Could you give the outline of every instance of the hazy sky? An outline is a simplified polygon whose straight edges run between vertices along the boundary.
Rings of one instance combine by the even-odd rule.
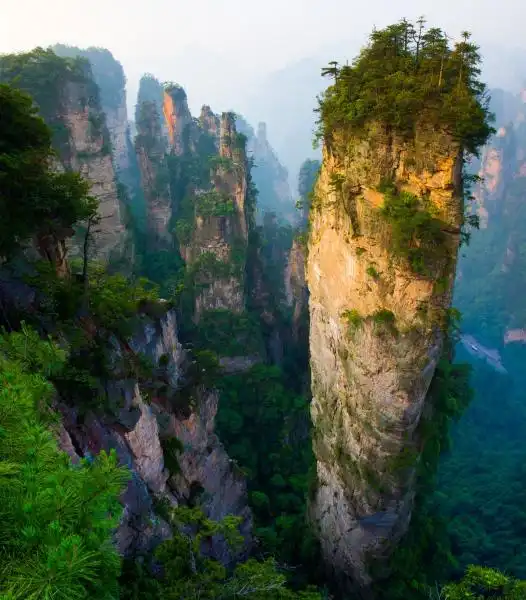
[[[224,72],[229,75],[238,73],[241,84],[249,85],[263,75],[304,57],[315,55],[325,46],[344,47],[346,39],[352,44],[351,52],[373,26],[382,26],[404,16],[415,18],[422,14],[432,23],[443,27],[454,36],[466,27],[472,31],[477,41],[507,46],[513,44],[526,46],[524,31],[526,8],[523,0],[307,0],[191,0],[0,0],[0,52],[29,49],[37,45],[44,46],[59,42],[82,46],[97,45],[109,48],[123,64],[130,82],[130,92],[136,88],[136,80],[145,69],[162,78],[180,81],[191,94],[201,95],[208,89],[212,99],[217,86],[221,88],[220,96],[229,88],[234,99],[237,81],[221,81],[216,66],[224,64]]]
[[[201,104],[208,103],[216,111],[233,109],[242,111],[254,125],[259,119],[269,121],[269,134],[283,156],[300,129],[286,130],[297,101],[303,108],[298,112],[298,129],[312,112],[317,91],[319,68],[325,60],[352,58],[374,26],[380,27],[406,17],[414,20],[424,14],[430,24],[442,27],[453,37],[468,28],[488,56],[488,71],[492,85],[513,85],[526,71],[525,0],[265,0],[258,2],[251,0],[10,0],[0,0],[0,53],[31,49],[37,45],[46,46],[59,42],[84,47],[92,45],[108,48],[123,65],[128,79],[128,97],[130,109],[135,103],[138,80],[143,72],[152,72],[162,81],[171,80],[182,84],[187,91],[192,111],[197,112]],[[270,75],[297,61],[301,64],[295,76]],[[288,164],[298,162],[305,153],[303,149]],[[288,103],[288,112],[280,113],[282,103]],[[306,140],[311,136],[311,125],[307,125]]]

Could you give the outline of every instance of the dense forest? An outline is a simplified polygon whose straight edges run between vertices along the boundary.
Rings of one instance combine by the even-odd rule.
[[[282,185],[287,175],[269,145],[239,115],[203,110],[199,118],[191,117],[183,88],[148,75],[142,78],[135,118],[137,136],[132,141],[128,124],[119,128],[103,115],[124,106],[124,72],[108,51],[60,46],[0,58],[0,511],[0,596],[6,600],[75,599],[315,599],[340,597],[323,564],[316,532],[306,515],[317,482],[312,436],[307,308],[298,301],[309,294],[301,277],[294,280],[294,257],[307,252],[310,210],[315,208],[320,161],[305,160],[299,174],[296,214],[289,192]],[[470,600],[526,597],[521,539],[524,531],[521,434],[521,378],[451,362],[459,331],[456,310],[445,315],[450,337],[429,391],[433,410],[419,424],[423,453],[415,474],[418,480],[412,526],[376,583],[377,598]],[[452,48],[443,31],[404,21],[370,35],[369,43],[351,66],[330,65],[322,73],[335,79],[320,101],[319,138],[340,153],[344,138],[375,123],[409,138],[423,124],[441,124],[467,152],[475,155],[493,132],[485,87],[479,80],[480,56],[468,33]],[[440,220],[408,194],[383,181],[386,205],[380,215],[395,233],[390,251],[423,279],[432,278],[432,253],[441,243]],[[241,489],[242,511],[218,516],[207,480],[185,479],[187,471],[205,469],[203,455]],[[114,234],[100,207],[113,192],[124,230],[119,243],[105,257],[100,236]],[[471,332],[479,321],[461,281],[456,301]],[[465,251],[478,254],[462,273],[471,286],[484,268],[476,244]],[[108,175],[112,184],[98,198],[91,179]],[[453,432],[454,451],[442,458],[453,422],[465,411],[465,416]],[[500,316],[484,313],[485,340]],[[146,430],[150,453],[140,454],[139,426]],[[202,422],[206,431],[202,450],[191,446]],[[494,427],[490,444],[483,438],[489,411]],[[122,525],[129,522],[135,542],[126,546]],[[129,520],[134,505],[141,505],[141,519]],[[83,127],[87,132],[85,146],[74,138]],[[153,476],[154,448],[158,449],[160,467]],[[496,310],[505,311],[509,286]],[[500,397],[498,419],[490,403]],[[519,350],[514,357],[517,372],[523,358]],[[475,294],[481,305],[488,290]],[[478,497],[493,499],[481,507]],[[466,213],[466,226],[477,222]]]

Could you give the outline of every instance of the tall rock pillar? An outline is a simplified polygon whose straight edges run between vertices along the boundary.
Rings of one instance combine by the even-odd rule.
[[[386,556],[408,528],[415,491],[415,466],[419,456],[418,424],[426,405],[426,395],[442,350],[445,317],[449,308],[462,220],[462,152],[447,134],[420,127],[413,139],[397,138],[390,130],[374,125],[358,137],[347,138],[344,151],[335,145],[324,149],[323,163],[311,208],[307,274],[310,297],[310,351],[311,355],[313,440],[317,464],[317,487],[309,510],[319,533],[324,560],[344,588],[357,587],[366,590],[371,583],[370,564]],[[414,219],[415,227],[407,246],[401,237]],[[419,217],[427,223],[422,231],[417,224]],[[428,227],[433,239],[425,237]]]

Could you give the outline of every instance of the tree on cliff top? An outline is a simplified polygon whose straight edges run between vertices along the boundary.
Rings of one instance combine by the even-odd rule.
[[[470,41],[470,33],[463,32],[461,41],[451,46],[447,35],[439,28],[425,29],[424,20],[420,19],[416,25],[405,20],[381,30],[373,30],[368,43],[351,65],[339,66],[334,61],[322,71],[322,75],[334,77],[335,81],[319,99],[319,128],[317,136],[330,145],[337,130],[360,134],[371,122],[381,123],[389,130],[408,137],[413,136],[418,125],[423,124],[444,129],[469,153],[476,154],[492,132],[486,87],[480,80],[480,57],[477,46]]]
[[[8,257],[22,244],[32,237],[36,237],[41,252],[52,262],[54,254],[48,246],[54,241],[61,241],[73,233],[72,226],[80,220],[87,219],[96,212],[96,201],[89,196],[89,184],[75,172],[57,173],[50,168],[54,155],[51,145],[51,132],[44,122],[38,115],[30,97],[25,94],[6,85],[0,84],[0,215],[0,257]]]

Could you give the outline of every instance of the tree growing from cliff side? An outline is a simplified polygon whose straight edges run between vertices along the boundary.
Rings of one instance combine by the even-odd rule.
[[[477,46],[471,42],[469,33],[463,32],[461,41],[451,46],[448,36],[439,28],[426,29],[421,18],[415,25],[405,20],[381,30],[375,30],[370,34],[369,42],[352,64],[339,67],[333,62],[321,74],[334,77],[335,81],[321,97],[318,108],[320,115],[318,137],[331,145],[336,131],[363,132],[368,124],[375,123],[385,126],[386,130],[405,136],[412,136],[420,125],[445,129],[469,153],[476,154],[492,132],[486,87],[480,80],[480,57]]]
[[[58,268],[58,262],[62,262],[65,253],[64,240],[73,233],[73,224],[91,218],[96,214],[97,203],[89,194],[89,185],[79,174],[71,172],[57,173],[52,168],[54,153],[51,146],[51,131],[39,116],[29,96],[7,85],[0,84],[0,210],[2,217],[0,224],[0,256],[9,256],[31,238],[35,236],[40,253]]]

